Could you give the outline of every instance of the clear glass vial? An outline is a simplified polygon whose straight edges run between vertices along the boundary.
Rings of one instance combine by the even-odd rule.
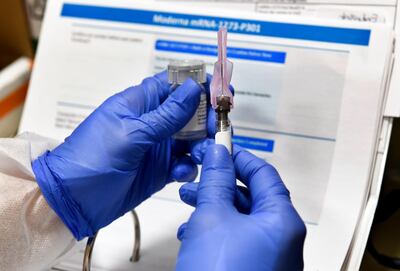
[[[185,127],[176,134],[174,136],[175,139],[184,140],[195,140],[207,137],[207,95],[203,84],[207,81],[206,69],[205,62],[198,60],[176,60],[169,63],[168,68],[168,80],[173,90],[182,84],[189,78],[191,78],[198,83],[202,89],[200,103],[193,117]]]

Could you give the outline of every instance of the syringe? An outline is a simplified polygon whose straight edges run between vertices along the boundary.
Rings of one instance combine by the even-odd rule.
[[[214,69],[213,79],[210,86],[211,92],[211,102],[216,114],[216,133],[215,138],[216,144],[221,144],[226,146],[230,153],[232,152],[232,143],[231,124],[228,115],[233,105],[233,96],[229,88],[232,75],[233,63],[227,59],[227,28],[220,28],[218,32],[218,60],[215,64]]]
[[[230,97],[221,95],[217,97],[217,108],[215,109],[216,115],[216,128],[215,143],[224,145],[230,153],[232,152],[231,125],[228,114],[231,108],[231,101]]]

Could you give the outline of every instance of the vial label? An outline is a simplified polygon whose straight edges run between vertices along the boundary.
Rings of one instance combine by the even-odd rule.
[[[205,93],[201,93],[200,102],[198,107],[194,115],[187,125],[175,135],[175,138],[183,140],[193,140],[202,138],[206,137],[207,133],[207,97]]]

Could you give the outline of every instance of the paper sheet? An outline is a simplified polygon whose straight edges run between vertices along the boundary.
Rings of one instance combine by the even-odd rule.
[[[306,270],[338,270],[344,261],[365,202],[365,196],[370,184],[370,173],[381,121],[385,94],[385,72],[389,62],[393,36],[390,28],[382,24],[369,24],[288,17],[225,11],[221,19],[219,10],[178,8],[167,4],[148,4],[125,0],[111,1],[67,1],[58,0],[49,2],[28,98],[20,131],[31,131],[61,140],[99,104],[110,95],[140,81],[146,76],[164,69],[170,59],[202,59],[207,62],[210,73],[216,58],[216,31],[219,24],[226,25],[230,31],[228,55],[236,64],[232,82],[236,89],[235,108],[231,118],[235,129],[235,142],[251,150],[277,167],[289,189],[296,207],[307,224],[308,232],[305,248]],[[176,189],[161,192],[163,199],[178,201]],[[169,237],[171,232],[162,227],[161,234]],[[172,261],[176,255],[175,251],[168,254]],[[105,18],[103,14],[114,14]],[[151,227],[144,223],[143,227]]]
[[[380,194],[388,151],[391,135],[393,119],[389,118],[385,118],[382,124],[381,134],[379,140],[375,163],[376,164],[372,179],[371,188],[366,205],[365,211],[361,217],[358,228],[353,238],[352,246],[348,254],[346,262],[344,264],[345,270],[358,270],[362,261],[374,217]]]

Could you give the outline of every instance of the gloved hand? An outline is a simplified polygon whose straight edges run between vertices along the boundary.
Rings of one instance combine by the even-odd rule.
[[[145,79],[141,85],[130,88],[109,98],[97,109],[59,146],[55,150],[47,152],[33,162],[33,170],[44,197],[78,240],[93,235],[100,229],[132,209],[173,180],[184,181],[193,181],[197,175],[197,167],[185,153],[189,151],[184,144],[174,140],[170,137],[184,127],[194,114],[200,100],[201,89],[191,78],[171,94],[166,73],[161,73],[151,78]]]
[[[178,231],[178,237],[182,242],[177,261],[177,270],[227,270],[231,271],[254,270],[303,270],[303,246],[306,233],[305,225],[291,203],[288,191],[284,185],[277,171],[270,165],[246,151],[235,146],[233,150],[233,161],[224,145],[209,145],[204,158],[200,182],[197,189],[193,183],[183,185],[180,191],[181,197],[186,203],[193,204],[196,200],[196,208],[188,222],[182,225]],[[249,189],[250,195],[236,186],[236,177],[242,181]]]

